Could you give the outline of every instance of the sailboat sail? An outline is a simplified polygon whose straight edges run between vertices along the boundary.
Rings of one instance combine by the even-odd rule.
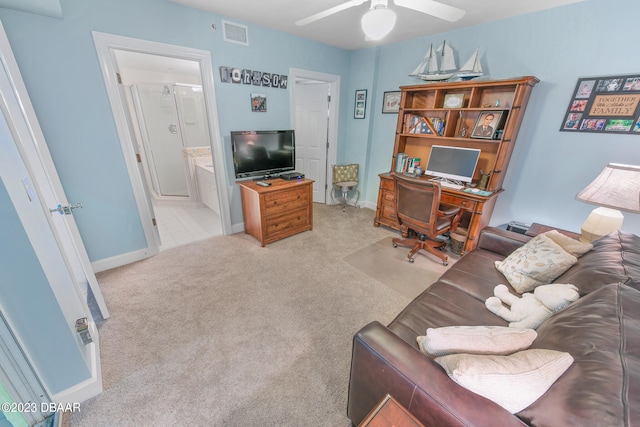
[[[445,43],[438,49],[439,53],[441,51],[442,60],[441,61],[440,71],[449,71],[456,70],[456,64],[455,59],[453,53],[453,49]]]
[[[434,56],[434,53],[432,45],[431,46],[429,50],[425,56],[422,62],[420,62],[416,68],[409,74],[409,76],[414,77],[419,77],[420,75],[425,73],[428,68],[430,59]]]
[[[452,48],[445,41],[435,52],[433,49],[433,45],[431,45],[429,51],[422,61],[408,76],[417,77],[426,81],[438,81],[447,80],[453,76],[457,68]],[[438,65],[438,59],[439,55],[441,59]]]
[[[478,51],[477,47],[474,53],[461,68],[457,76],[465,80],[471,79],[477,77],[482,76],[483,72],[479,58]]]

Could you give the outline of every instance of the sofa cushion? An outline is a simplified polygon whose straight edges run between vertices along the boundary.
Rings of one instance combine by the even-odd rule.
[[[565,235],[556,230],[551,230],[542,234],[544,234],[547,237],[563,248],[565,251],[571,254],[576,257],[580,257],[594,248],[591,243],[582,242]]]
[[[449,326],[445,327],[427,329],[425,336],[418,337],[421,350],[434,356],[442,356],[454,353],[487,354],[507,355],[528,348],[537,336],[536,331],[532,329],[524,329],[499,326]]]
[[[506,278],[514,289],[519,293],[527,292],[542,284],[548,284],[577,262],[577,258],[567,252],[560,246],[548,237],[542,234],[532,239],[524,245],[517,249],[502,261],[496,261],[495,266]]]
[[[619,283],[613,283],[601,287],[581,298],[566,309],[547,320],[537,329],[538,335],[531,348],[542,348],[568,352],[574,357],[574,364],[539,400],[517,415],[527,423],[542,426],[572,425],[589,426],[621,425],[622,420],[628,420],[629,425],[638,423],[640,419],[640,291]]]
[[[464,387],[497,403],[512,413],[518,412],[530,405],[544,394],[555,381],[567,370],[574,360],[569,353],[542,349],[531,349],[521,351],[507,356],[491,355],[454,354],[435,358],[436,362],[441,365],[453,380]]]
[[[555,280],[559,283],[570,283],[577,286],[581,295],[585,295],[599,288],[604,285],[616,282],[620,282],[640,290],[640,237],[617,231],[593,242],[593,249],[578,259],[576,264]]]

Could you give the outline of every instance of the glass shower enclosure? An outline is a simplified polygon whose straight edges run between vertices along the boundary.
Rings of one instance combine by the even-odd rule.
[[[181,84],[138,83],[132,86],[132,96],[137,118],[142,143],[141,147],[146,161],[146,171],[154,193],[161,197],[189,197],[192,177],[182,148],[211,146],[204,98],[201,86]]]

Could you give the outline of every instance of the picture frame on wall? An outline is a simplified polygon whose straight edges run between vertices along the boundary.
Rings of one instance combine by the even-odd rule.
[[[355,90],[354,119],[365,119],[366,109],[367,90],[365,89]]]
[[[399,111],[401,96],[401,91],[389,91],[385,92],[384,91],[383,100],[382,113],[398,113]]]
[[[640,135],[640,74],[603,76],[579,78],[561,124],[560,131]]]
[[[503,117],[505,111],[482,111],[479,115],[477,119],[472,133],[470,138],[489,139],[494,139],[504,122]]]
[[[251,111],[254,112],[266,112],[267,110],[267,99],[265,94],[261,94],[253,93],[251,95]]]

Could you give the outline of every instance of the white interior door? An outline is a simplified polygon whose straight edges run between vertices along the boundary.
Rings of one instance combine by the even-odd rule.
[[[329,108],[329,84],[324,82],[296,82],[295,91],[296,112],[295,121],[296,143],[296,170],[304,173],[306,177],[314,180],[313,193],[313,201],[319,203],[326,203],[326,193],[325,188],[327,181],[327,160],[328,138]]]
[[[71,205],[67,199],[33,108],[2,24],[0,22],[0,59],[2,63],[1,77],[2,81],[2,98],[4,105],[6,120],[13,128],[19,149],[41,194],[43,204],[49,208]],[[97,303],[103,318],[107,319],[110,315],[83,243],[73,215],[58,215],[52,217],[51,226],[75,281],[85,298],[90,288]],[[73,201],[76,204],[83,201]]]
[[[62,395],[52,397],[59,401],[81,401],[102,391],[98,338],[98,333],[87,303],[87,286],[91,287],[105,318],[109,315],[72,215],[61,208],[62,214],[49,211],[59,206],[69,206],[48,150],[3,27],[0,22],[0,108],[2,112],[2,136],[0,140],[0,177],[13,204],[67,324],[70,334],[74,334],[75,320],[84,317],[88,317],[94,342],[86,346],[78,343],[78,347],[92,376],[90,380]],[[7,318],[10,327],[12,318]]]

